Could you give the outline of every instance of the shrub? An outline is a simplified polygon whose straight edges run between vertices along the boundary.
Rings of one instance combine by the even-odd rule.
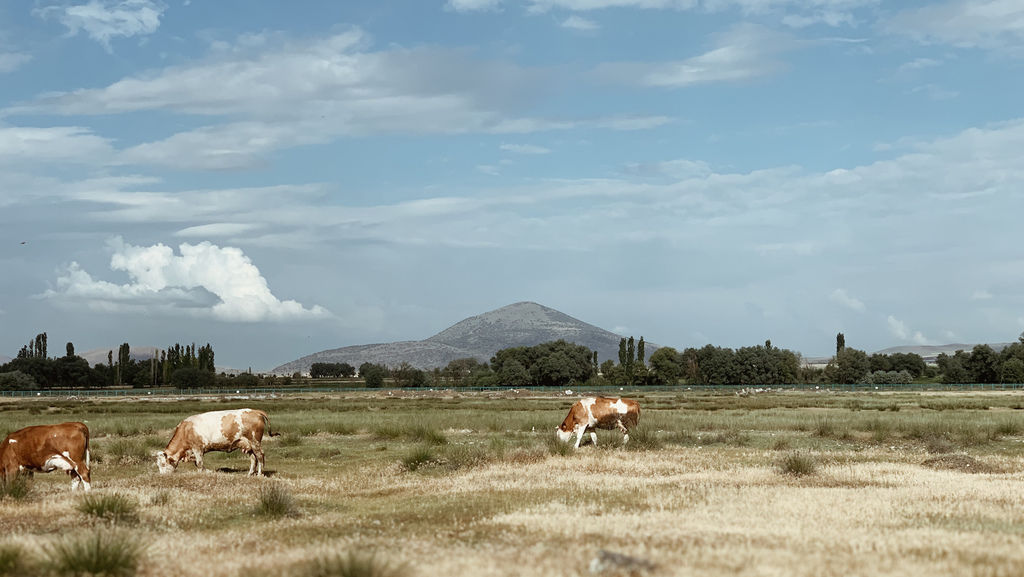
[[[664,443],[656,432],[643,426],[637,426],[630,431],[629,436],[629,440],[625,447],[630,450],[635,451],[657,450],[663,448]]]
[[[818,463],[812,456],[798,452],[793,452],[784,456],[780,461],[778,465],[780,472],[787,475],[798,476],[803,476],[815,474],[818,469]]]
[[[138,520],[136,509],[138,505],[133,498],[119,493],[102,494],[96,493],[88,493],[82,497],[77,506],[78,510],[82,513],[115,523],[124,522],[133,522]]]
[[[135,575],[144,549],[140,542],[122,533],[100,531],[64,538],[57,541],[45,549],[46,563],[51,572],[58,575],[79,576],[129,577]]]
[[[5,544],[0,546],[0,576],[20,576],[26,573],[24,560],[24,556],[22,548],[15,544]]]
[[[277,483],[269,483],[261,486],[258,491],[258,501],[255,510],[256,514],[263,516],[274,517],[295,516],[299,513],[293,497],[289,491],[283,486]]]
[[[28,495],[30,490],[27,478],[23,476],[17,476],[12,479],[7,481],[0,481],[0,502],[6,499],[17,500],[24,500]]]
[[[437,460],[431,448],[424,446],[420,446],[412,451],[412,452],[402,459],[401,463],[404,468],[409,471],[414,471]]]
[[[301,564],[294,573],[296,577],[402,577],[408,573],[405,564],[394,565],[377,557],[375,553],[365,554],[350,552],[346,554],[325,555]]]

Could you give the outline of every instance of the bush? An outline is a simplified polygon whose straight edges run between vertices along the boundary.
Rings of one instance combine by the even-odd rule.
[[[274,517],[295,516],[298,514],[298,509],[293,497],[289,491],[283,486],[277,483],[269,483],[260,487],[258,491],[258,501],[255,509],[255,513],[262,516]]]
[[[405,564],[393,565],[389,562],[378,559],[375,553],[365,554],[350,552],[346,554],[338,554],[322,556],[299,565],[294,573],[295,577],[402,577],[408,573]]]
[[[0,481],[0,502],[7,499],[16,500],[24,500],[28,495],[30,490],[27,478],[23,476],[17,476],[12,479],[7,481]]]
[[[45,549],[46,563],[51,572],[58,575],[81,576],[129,577],[135,575],[144,549],[140,542],[122,533],[99,531],[61,539]]]
[[[782,458],[778,465],[780,472],[787,475],[798,476],[803,476],[815,474],[818,469],[818,463],[812,456],[798,452],[794,452],[788,454]]]
[[[40,388],[32,376],[16,369],[15,371],[0,373],[0,390],[32,390]]]
[[[629,436],[629,440],[625,447],[630,450],[635,451],[657,450],[663,448],[664,443],[660,437],[654,431],[642,426],[637,426],[630,431]]]
[[[401,461],[403,468],[409,471],[415,471],[424,466],[436,461],[436,457],[430,447],[422,446],[415,449],[405,457]]]
[[[0,576],[20,576],[26,574],[23,551],[21,547],[15,544],[5,544],[0,546]]]
[[[134,522],[138,520],[137,511],[137,503],[133,498],[119,493],[104,494],[94,493],[88,493],[82,497],[76,508],[82,513],[115,523],[124,522]]]

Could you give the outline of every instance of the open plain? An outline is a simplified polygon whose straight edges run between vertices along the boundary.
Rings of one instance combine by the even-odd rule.
[[[554,430],[578,395],[519,392],[351,392],[320,396],[0,400],[0,435],[28,425],[83,420],[92,430],[93,492],[72,494],[66,475],[37,473],[27,484],[7,484],[0,500],[0,574],[19,575],[264,576],[390,575],[411,576],[736,575],[740,576],[955,575],[997,577],[1024,573],[1024,394],[1009,392],[838,393],[783,390],[735,393],[635,391],[627,395],[641,402],[640,427],[623,450],[619,433],[600,431],[598,444],[575,451],[554,442]],[[179,420],[197,412],[240,407],[265,409],[277,437],[264,439],[268,478],[247,478],[248,458],[240,453],[209,453],[203,473],[187,462],[171,475],[159,475],[152,454],[163,447]],[[109,553],[97,568],[75,556],[76,548]]]

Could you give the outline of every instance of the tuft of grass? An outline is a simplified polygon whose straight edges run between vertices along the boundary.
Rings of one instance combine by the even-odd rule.
[[[549,435],[544,437],[545,439],[545,444],[549,453],[555,456],[566,456],[571,455],[574,451],[572,443],[567,442],[563,442],[554,435]]]
[[[87,493],[80,500],[76,507],[81,513],[114,523],[130,523],[138,520],[137,509],[137,502],[131,497],[118,493],[101,494],[97,493]]]
[[[437,430],[422,426],[417,426],[409,431],[408,436],[411,440],[422,442],[432,445],[444,445],[448,443],[447,437],[441,432]]]
[[[436,457],[432,449],[426,446],[419,446],[401,460],[402,467],[408,471],[415,471],[436,461]]]
[[[772,445],[772,450],[779,451],[789,450],[791,447],[791,440],[785,437],[781,437],[776,439]]]
[[[157,493],[151,496],[149,500],[149,504],[155,506],[165,506],[170,503],[171,499],[171,492],[164,490]]]
[[[96,461],[121,465],[133,465],[149,462],[151,458],[150,454],[150,450],[144,439],[133,438],[117,437],[103,446],[103,450],[100,454],[96,455]]]
[[[998,440],[1005,437],[1010,437],[1019,435],[1021,431],[1021,424],[1016,420],[1005,419],[997,423],[992,428],[989,437],[992,440]]]
[[[377,557],[376,553],[358,553],[350,551],[345,554],[324,555],[299,565],[295,569],[292,574],[296,577],[403,577],[408,574],[407,566],[403,564],[395,564]]]
[[[116,532],[98,531],[60,539],[44,550],[47,568],[54,574],[62,576],[123,577],[130,577],[136,574],[144,549],[140,542],[124,533]]]
[[[629,441],[625,446],[628,450],[635,451],[661,450],[664,446],[664,441],[659,437],[655,431],[643,426],[637,426],[632,429],[629,434]]]
[[[263,485],[258,489],[255,513],[262,516],[273,517],[295,516],[298,515],[298,508],[292,495],[285,487],[278,483],[268,483]]]
[[[26,574],[25,557],[23,550],[19,545],[13,543],[0,545],[0,576],[21,576]]]
[[[815,474],[818,470],[819,466],[817,461],[809,455],[798,452],[792,452],[787,454],[779,461],[778,465],[779,471],[783,474],[794,476],[805,476]]]
[[[304,437],[301,435],[293,433],[288,433],[283,435],[282,435],[278,442],[279,446],[284,447],[294,447],[302,445],[304,441]]]
[[[814,433],[816,436],[826,438],[835,436],[837,431],[836,427],[833,421],[826,417],[820,417],[815,420]]]
[[[12,479],[7,481],[0,480],[0,501],[8,499],[16,501],[24,500],[28,496],[30,489],[27,478],[23,476],[17,476]]]

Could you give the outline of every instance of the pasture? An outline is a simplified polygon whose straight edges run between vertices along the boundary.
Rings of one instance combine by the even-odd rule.
[[[92,432],[93,493],[71,493],[69,479],[60,473],[38,474],[26,484],[7,485],[0,494],[0,575],[57,575],[224,576],[229,577],[363,575],[419,576],[728,575],[750,576],[959,575],[994,577],[1024,574],[1024,397],[1021,393],[853,393],[772,391],[746,395],[684,391],[629,394],[641,403],[640,427],[623,450],[618,432],[600,431],[598,444],[575,451],[554,442],[554,430],[578,395],[384,391],[311,397],[0,401],[0,435],[31,424],[85,420]],[[198,412],[241,407],[265,409],[279,437],[263,439],[269,478],[247,478],[248,458],[240,453],[208,453],[205,473],[186,462],[172,475],[159,476],[151,453],[164,447],[179,420]],[[602,549],[640,559],[638,565],[590,565]]]

